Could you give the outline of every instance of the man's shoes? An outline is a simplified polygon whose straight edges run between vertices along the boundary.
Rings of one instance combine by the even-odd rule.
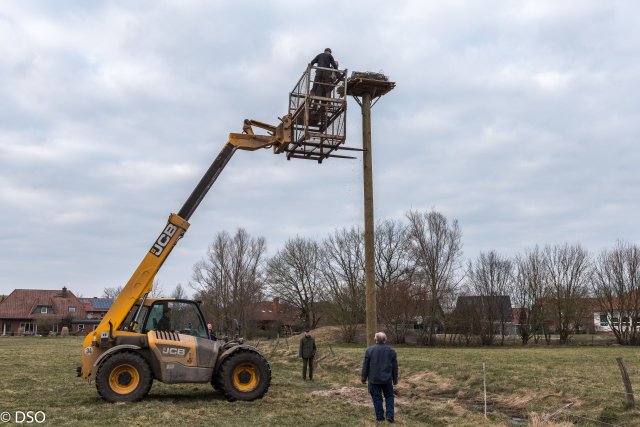
[[[392,423],[394,423],[394,419],[393,418],[389,418],[388,420],[387,418],[387,422]]]

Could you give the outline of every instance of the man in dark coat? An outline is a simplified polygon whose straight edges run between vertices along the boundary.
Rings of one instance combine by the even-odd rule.
[[[170,331],[171,329],[171,310],[167,303],[163,303],[162,307],[163,311],[162,317],[157,321],[157,325],[156,328],[157,330],[166,331]]]
[[[312,94],[319,96],[326,97],[331,94],[331,89],[330,85],[332,72],[328,70],[322,70],[318,69],[316,72],[312,89]],[[323,53],[318,54],[310,63],[310,65],[318,64],[318,67],[338,69],[338,62],[333,59],[331,48],[326,48]]]
[[[388,422],[394,422],[394,401],[393,386],[398,384],[398,374],[397,355],[395,350],[386,344],[387,336],[382,332],[375,333],[375,344],[367,348],[364,358],[362,369],[362,384],[369,382],[368,387],[369,393],[371,394],[377,421],[384,421],[385,415]],[[383,401],[382,396],[384,396],[386,415],[383,407]]]
[[[303,360],[302,378],[306,381],[307,375],[307,365],[309,369],[309,379],[313,382],[313,361],[316,351],[316,345],[314,337],[310,335],[309,329],[305,329],[304,334],[300,341],[299,348],[299,355]]]

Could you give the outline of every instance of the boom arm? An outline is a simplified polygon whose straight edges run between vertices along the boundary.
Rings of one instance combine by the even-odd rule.
[[[113,345],[113,333],[118,330],[127,315],[138,300],[151,291],[154,278],[173,248],[189,227],[188,221],[237,149],[252,151],[273,146],[274,153],[282,153],[291,139],[291,118],[287,115],[281,119],[281,123],[277,127],[251,120],[245,120],[243,128],[245,133],[230,133],[227,142],[177,214],[171,214],[167,223],[158,237],[95,330],[86,337],[84,341],[83,363],[81,376],[86,379],[94,372],[93,362],[102,351],[94,351],[94,347],[107,348]],[[260,127],[268,131],[268,135],[255,135],[252,126]]]

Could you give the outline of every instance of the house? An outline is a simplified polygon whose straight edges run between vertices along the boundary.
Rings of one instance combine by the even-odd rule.
[[[560,309],[555,299],[547,297],[548,298],[542,298],[536,301],[536,306],[540,308],[544,314],[544,323],[546,330],[552,333],[559,333],[560,329],[559,320],[561,316],[569,316],[565,318],[570,320],[568,323],[568,328],[576,333],[595,333],[595,325],[594,321],[595,313],[600,311],[600,300],[597,298],[576,298],[570,301],[570,310],[567,315],[567,309]]]
[[[0,303],[0,335],[30,335],[54,333],[59,333],[65,325],[71,333],[82,333],[94,328],[106,311],[102,306],[106,303],[97,299],[95,306],[92,301],[87,302],[82,300],[90,300],[76,297],[71,291],[64,287],[60,290],[17,289],[12,292]]]
[[[289,331],[293,328],[301,327],[301,325],[296,308],[290,305],[280,303],[280,299],[277,297],[270,301],[261,301],[252,305],[250,313],[250,319],[254,322],[256,329],[264,331],[271,331],[276,329],[284,331]]]
[[[92,329],[96,329],[95,328],[111,307],[114,301],[112,298],[100,298],[94,297],[92,298],[80,298],[80,301],[84,304],[84,308],[86,313],[86,324],[95,325]]]
[[[484,332],[488,332],[499,333],[504,326],[505,335],[508,335],[512,330],[512,319],[513,315],[510,297],[504,295],[486,296],[483,295],[479,296],[462,296],[458,297],[453,314],[454,321],[458,332],[467,331],[473,334],[480,334]],[[491,329],[487,328],[487,322],[491,322]]]
[[[431,319],[432,300],[428,299],[423,299],[418,301],[418,315],[412,317],[413,323],[410,325],[411,329],[427,330],[431,324],[433,334],[440,334],[444,332],[444,324],[445,314],[440,303],[436,300],[435,312],[433,316],[433,323]]]
[[[609,305],[605,303],[594,305],[593,314],[593,322],[595,333],[612,333],[612,323],[616,328],[616,330],[621,331],[625,330],[629,331],[632,327],[640,328],[640,316],[633,318],[635,313],[638,313],[638,310],[634,310],[631,306],[626,310],[620,310],[620,304],[616,298],[612,303],[610,310],[604,310],[603,307],[607,307]],[[635,306],[635,304],[630,305]]]

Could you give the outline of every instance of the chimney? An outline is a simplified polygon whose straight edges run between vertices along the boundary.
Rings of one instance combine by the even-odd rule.
[[[62,288],[62,295],[61,293],[62,298],[67,298],[68,294],[66,286]]]

